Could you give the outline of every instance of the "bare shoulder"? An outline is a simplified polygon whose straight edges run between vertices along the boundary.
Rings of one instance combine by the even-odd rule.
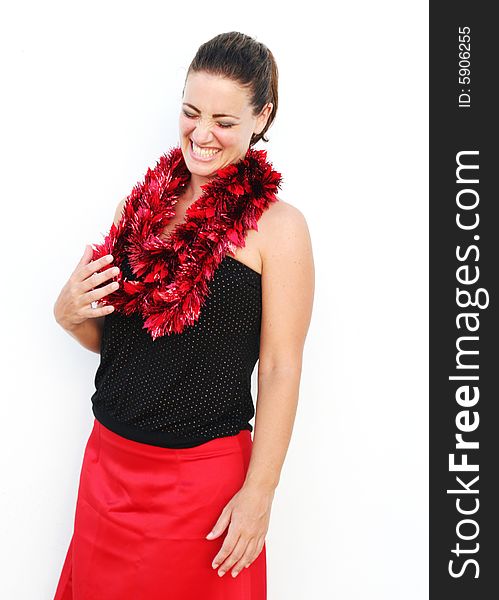
[[[262,259],[281,254],[295,257],[304,253],[311,253],[311,242],[309,229],[304,213],[291,203],[278,198],[263,214],[258,223],[260,235],[260,248]]]
[[[300,223],[305,224],[305,216],[298,208],[289,202],[277,197],[278,201],[277,202],[273,202],[263,214],[259,222],[269,222],[269,223],[280,220],[282,218]]]
[[[262,262],[262,324],[259,374],[271,371],[279,365],[288,370],[291,361],[299,363],[311,316],[315,286],[315,271],[311,240],[306,219],[303,212],[289,202],[280,200],[272,204],[260,219],[259,228],[261,234],[260,247]]]

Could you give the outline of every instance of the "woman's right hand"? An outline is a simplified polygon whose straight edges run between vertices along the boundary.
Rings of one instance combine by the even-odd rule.
[[[110,305],[104,306],[97,305],[94,309],[90,304],[97,301],[119,288],[119,282],[111,282],[101,287],[97,287],[116,276],[119,272],[119,267],[105,268],[114,260],[109,254],[94,261],[92,260],[93,252],[91,245],[87,245],[84,253],[74,271],[62,289],[57,299],[53,310],[56,321],[66,330],[70,331],[88,319],[105,316],[113,311],[114,307]]]

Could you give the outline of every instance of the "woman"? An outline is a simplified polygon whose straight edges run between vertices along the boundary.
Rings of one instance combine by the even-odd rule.
[[[54,600],[81,599],[261,600],[267,597],[265,541],[273,499],[290,439],[297,406],[303,348],[311,316],[314,288],[314,273],[311,243],[303,213],[275,196],[282,179],[266,159],[266,152],[252,147],[269,129],[277,109],[277,66],[267,47],[242,33],[232,32],[217,36],[200,47],[189,68],[184,86],[179,124],[180,146],[170,150],[119,205],[105,241],[86,251],[56,302],[54,312],[57,322],[86,348],[101,354],[92,401],[95,424],[86,446],[81,473],[73,534]],[[251,374],[258,359],[258,397],[254,431],[249,421],[255,414],[251,391]]]

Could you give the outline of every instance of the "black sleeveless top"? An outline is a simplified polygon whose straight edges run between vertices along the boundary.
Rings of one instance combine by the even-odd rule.
[[[144,328],[142,318],[136,314],[128,316],[115,312],[105,315],[100,354],[100,363],[95,376],[95,393],[91,396],[94,417],[107,428],[124,437],[140,442],[170,448],[193,447],[215,438],[234,435],[243,429],[254,430],[249,421],[256,415],[251,390],[251,376],[259,356],[261,315],[261,274],[226,254],[208,285],[210,292],[206,298],[198,321],[178,334],[165,335],[154,340]],[[122,274],[131,280],[135,278],[126,257],[121,264]]]

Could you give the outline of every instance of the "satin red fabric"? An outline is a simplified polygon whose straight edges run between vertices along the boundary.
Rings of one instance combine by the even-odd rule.
[[[211,565],[225,538],[228,529],[218,538],[209,541],[205,537],[215,524],[226,504],[243,485],[251,454],[252,439],[247,429],[234,436],[217,438],[194,448],[177,449],[163,448],[129,440],[114,433],[95,420],[85,449],[80,478],[73,533],[53,600],[266,600],[266,545],[250,566],[233,578],[230,571],[221,577]]]

